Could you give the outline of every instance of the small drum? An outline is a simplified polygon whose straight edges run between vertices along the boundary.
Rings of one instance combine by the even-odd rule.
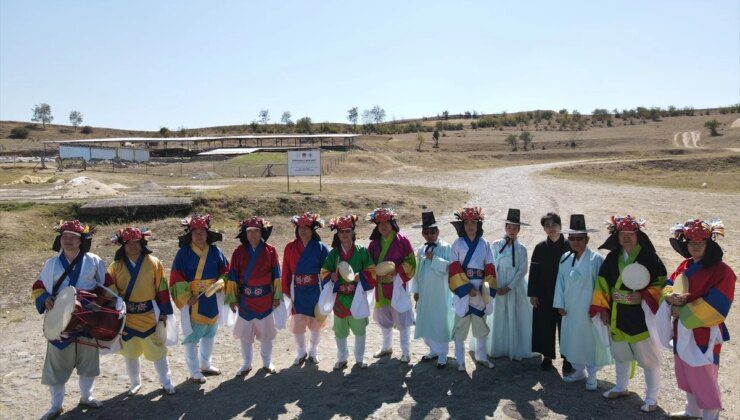
[[[46,313],[44,320],[44,336],[50,340],[57,340],[77,335],[85,335],[101,341],[110,341],[114,339],[121,333],[125,320],[125,308],[116,309],[116,298],[106,296],[105,289],[99,287],[92,291],[78,290],[69,285],[58,293],[52,309]]]
[[[342,278],[349,282],[354,282],[356,275],[353,269],[349,263],[345,261],[340,261],[337,267],[339,273]]]
[[[395,263],[391,261],[384,261],[375,266],[376,275],[380,277],[385,276],[393,272],[396,268]]]
[[[624,267],[621,274],[622,276],[623,284],[630,289],[634,291],[641,290],[647,287],[650,281],[650,273],[646,267],[638,263],[632,263]]]

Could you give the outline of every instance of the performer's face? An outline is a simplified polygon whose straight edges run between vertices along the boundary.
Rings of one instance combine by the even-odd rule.
[[[202,248],[206,246],[207,240],[207,230],[204,228],[198,228],[191,231],[191,235],[192,241],[197,247]]]
[[[80,249],[81,241],[81,237],[74,234],[70,232],[63,232],[60,239],[60,243],[64,251],[73,253],[78,251]]]
[[[551,239],[555,239],[559,237],[561,229],[561,226],[555,222],[551,220],[546,220],[543,225],[543,229],[548,237]]]
[[[520,226],[515,224],[511,224],[507,223],[505,227],[506,236],[511,239],[516,239],[520,229]]]
[[[388,236],[392,230],[392,227],[389,221],[385,221],[383,222],[382,222],[377,225],[379,233],[384,237]]]
[[[439,232],[438,228],[434,227],[436,228],[430,228],[424,229],[422,230],[422,234],[427,244],[428,243],[436,243],[436,242],[438,238]]]
[[[339,230],[338,235],[340,240],[343,245],[350,245],[352,242],[353,231],[354,230],[350,229]]]
[[[698,241],[688,241],[687,246],[689,253],[694,261],[698,261],[702,259],[706,251],[707,244],[706,240],[702,240]]]
[[[587,235],[583,234],[572,234],[568,236],[568,240],[571,248],[576,254],[581,255],[585,250],[589,239]]]
[[[255,246],[260,242],[261,236],[261,230],[257,228],[258,229],[251,229],[251,228],[246,230],[246,237],[250,244],[254,245]]]
[[[313,235],[313,231],[310,227],[306,226],[299,226],[298,229],[298,234],[302,242],[306,243],[310,241],[312,239]]]
[[[619,243],[625,251],[630,252],[636,246],[637,242],[637,236],[636,232],[630,231],[619,231],[618,234]]]
[[[465,232],[468,237],[473,238],[477,235],[478,225],[478,221],[474,220],[468,220],[464,221],[464,228]]]
[[[135,259],[141,254],[142,248],[141,242],[138,240],[134,240],[124,243],[124,251],[127,257],[131,259]]]

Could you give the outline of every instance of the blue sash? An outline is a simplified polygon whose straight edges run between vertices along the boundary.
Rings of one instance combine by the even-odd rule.
[[[464,241],[465,241],[469,248],[464,259],[462,266],[463,270],[467,270],[467,267],[474,254],[475,250],[476,250],[481,238],[480,236],[476,236],[476,240],[472,241],[471,242],[467,236],[463,236]]]
[[[83,263],[82,258],[67,276],[69,280],[69,285],[74,287],[76,286],[80,276]],[[61,253],[58,258],[62,266],[65,270],[69,267],[69,263],[63,253]],[[64,282],[63,278],[60,282]]]
[[[126,268],[130,275],[130,279],[126,290],[123,297],[124,301],[129,301],[132,292],[138,277],[139,271],[140,271],[145,254],[141,253],[136,262],[135,266],[131,264],[130,260],[124,255],[123,259]]]

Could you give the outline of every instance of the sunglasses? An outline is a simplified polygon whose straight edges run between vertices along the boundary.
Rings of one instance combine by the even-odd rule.
[[[585,241],[586,239],[586,237],[584,236],[578,236],[576,237],[568,237],[568,241],[572,242],[576,242]]]

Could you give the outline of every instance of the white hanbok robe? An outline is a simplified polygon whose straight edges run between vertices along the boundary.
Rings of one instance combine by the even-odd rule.
[[[420,246],[417,250],[417,267],[411,288],[412,292],[420,294],[416,309],[416,315],[415,338],[423,338],[442,343],[451,341],[452,330],[454,321],[454,314],[452,308],[452,294],[448,285],[448,272],[450,261],[451,245],[443,241],[437,241],[437,245],[433,251],[433,259],[427,259],[425,255],[426,245]]]
[[[591,366],[604,366],[612,363],[610,348],[602,345],[589,314],[594,288],[604,258],[599,254],[587,248],[581,258],[573,264],[575,254],[569,253],[561,260],[557,277],[553,307],[566,310],[566,314],[562,319],[560,342],[560,351],[570,363]]]
[[[512,290],[505,295],[496,294],[494,301],[492,315],[488,317],[488,324],[491,329],[487,345],[487,352],[492,358],[505,356],[515,360],[532,357],[531,347],[532,335],[532,307],[527,294],[527,282],[525,277],[528,269],[528,257],[526,248],[517,240],[512,245],[508,245],[502,250],[506,240],[503,238],[492,243],[491,248],[495,264],[497,284],[499,290],[504,287],[508,287]],[[514,249],[514,263],[512,266],[512,249]]]

